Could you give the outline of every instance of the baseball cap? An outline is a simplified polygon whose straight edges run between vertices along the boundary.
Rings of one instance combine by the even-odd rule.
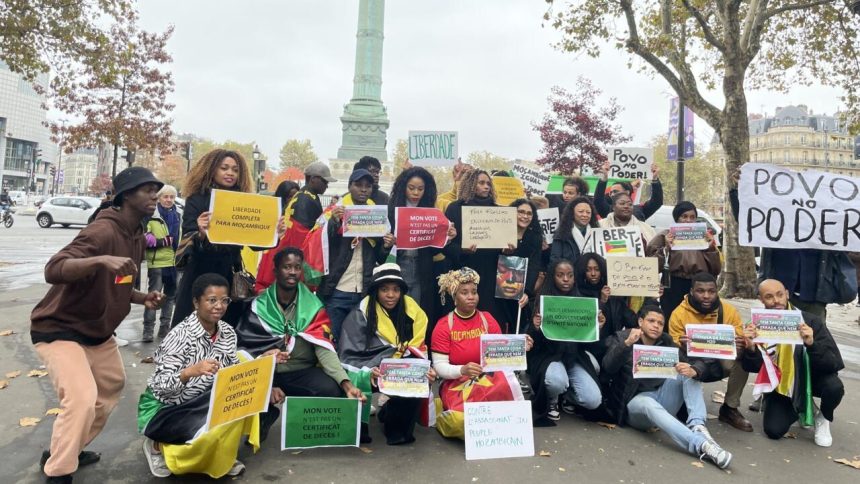
[[[314,162],[307,166],[304,171],[305,176],[316,176],[320,177],[324,179],[328,182],[336,182],[337,180],[332,177],[330,169],[325,163],[319,162]]]
[[[158,180],[149,169],[139,166],[133,166],[123,170],[113,178],[113,186],[115,195],[118,196],[123,193],[134,189],[148,183],[155,183],[159,190],[164,186],[164,183]]]
[[[372,184],[374,180],[373,175],[369,171],[365,169],[357,169],[352,172],[349,178],[349,183],[355,182],[363,178],[370,178]]]

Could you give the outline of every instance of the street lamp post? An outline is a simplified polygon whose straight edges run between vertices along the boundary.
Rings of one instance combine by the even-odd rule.
[[[267,188],[263,180],[263,174],[266,168],[266,158],[260,151],[258,145],[255,144],[253,153],[255,178],[256,182],[256,191],[259,193]]]

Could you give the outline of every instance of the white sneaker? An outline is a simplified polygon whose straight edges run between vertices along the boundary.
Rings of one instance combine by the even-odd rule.
[[[227,475],[233,477],[237,476],[241,474],[245,471],[245,465],[237,459],[232,467],[228,472]]]
[[[706,459],[706,458],[722,469],[724,469],[728,467],[733,457],[731,453],[722,448],[718,444],[709,441],[705,441],[700,448],[700,460]]]
[[[708,442],[716,443],[706,426],[701,424],[696,424],[698,425],[693,425],[689,427],[691,431],[702,434]]]
[[[118,347],[124,347],[128,345],[129,341],[119,337],[120,336],[114,335],[114,339]]]
[[[169,477],[171,473],[166,464],[163,454],[157,453],[154,448],[154,443],[151,439],[145,438],[143,444],[143,450],[152,475],[156,477],[163,478]]]
[[[830,430],[830,423],[819,410],[814,419],[814,440],[817,446],[828,447],[832,446],[832,436]]]
[[[555,421],[560,421],[560,416],[558,398],[548,404],[547,416],[550,420]]]

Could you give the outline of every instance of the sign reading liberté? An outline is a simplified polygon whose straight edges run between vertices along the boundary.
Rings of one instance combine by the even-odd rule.
[[[734,326],[727,324],[686,324],[685,331],[688,340],[687,345],[687,356],[692,357],[713,358],[720,359],[735,360],[737,356],[737,350],[735,342],[735,330]]]
[[[558,296],[540,296],[541,331],[547,339],[557,341],[582,342],[593,342],[599,340],[598,303],[597,298],[589,298]]]
[[[803,343],[799,333],[799,327],[803,320],[801,312],[796,310],[771,310],[759,308],[753,308],[751,311],[751,322],[755,326],[757,335],[753,341],[756,343],[773,344],[789,344],[798,345]]]
[[[559,210],[557,206],[552,208],[542,209],[538,209],[537,213],[538,221],[543,233],[546,244],[552,244],[554,236],[560,221]]]
[[[817,171],[798,172],[770,164],[747,163],[742,166],[738,193],[740,205],[738,238],[740,245],[762,247],[790,249],[810,248],[824,250],[860,252],[860,178]]]
[[[509,245],[517,246],[516,207],[494,207],[462,206],[462,248],[470,248],[473,244],[479,249],[505,249]]]
[[[280,198],[227,190],[212,189],[211,193],[209,210],[211,214],[207,234],[207,240],[213,244],[223,244],[242,245],[258,247],[274,247],[278,242],[277,225],[282,212]]]
[[[360,434],[361,403],[358,399],[325,397],[288,397],[284,401],[282,423],[281,450],[323,447],[358,447]]]
[[[648,180],[650,177],[651,169],[654,159],[654,154],[653,149],[649,148],[613,147],[608,147],[607,154],[610,163],[608,176],[613,178],[630,179],[637,179]]]
[[[527,369],[526,352],[526,335],[522,334],[508,334],[504,335],[496,334],[482,334],[480,340],[480,350],[481,360],[480,364],[484,372],[503,371],[518,371]]]
[[[627,227],[603,228],[589,228],[586,236],[583,253],[596,253],[604,257],[615,256],[634,256],[643,257],[645,249],[640,228],[632,225]]]
[[[220,369],[215,375],[210,396],[209,411],[207,417],[206,429],[210,429],[242,418],[266,411],[268,407],[275,367],[275,355],[266,356]]]
[[[466,460],[471,460],[516,457],[534,457],[534,431],[532,423],[531,401],[519,401],[491,402],[464,402],[465,450]]]
[[[679,351],[677,347],[654,346],[633,344],[633,375],[634,379],[647,378],[677,379],[677,372],[675,367],[679,361]]]
[[[458,133],[454,131],[408,131],[408,159],[411,164],[417,166],[450,166],[456,164],[458,157]]]
[[[381,376],[378,381],[378,386],[381,393],[391,396],[396,396],[410,398],[428,398],[431,394],[430,386],[427,374],[430,369],[430,361],[418,358],[388,358],[381,361],[379,368]]]
[[[443,248],[447,241],[447,234],[450,224],[448,220],[440,210],[435,208],[407,207],[398,207],[395,209],[396,243],[398,249],[418,249],[428,247]]]

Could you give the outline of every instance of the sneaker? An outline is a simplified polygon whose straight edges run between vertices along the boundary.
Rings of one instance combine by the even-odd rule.
[[[577,410],[576,405],[565,398],[561,398],[561,402],[560,407],[563,412],[569,415],[577,415]]]
[[[830,447],[832,444],[832,436],[830,430],[830,423],[819,410],[814,419],[814,440],[816,445],[823,447]]]
[[[120,336],[114,335],[114,339],[118,347],[124,347],[128,345],[129,341],[119,337]]]
[[[688,428],[695,433],[698,433],[705,437],[706,440],[711,443],[716,444],[716,443],[706,426],[701,424],[696,424],[698,425],[693,425]]]
[[[733,457],[731,453],[725,450],[715,443],[709,441],[705,441],[700,448],[701,455],[700,456],[700,460],[708,459],[717,466],[722,469],[724,469],[728,467]]]
[[[171,474],[170,470],[167,468],[165,460],[163,456],[159,451],[157,454],[154,448],[154,443],[151,439],[145,438],[143,444],[143,450],[152,475],[156,477],[163,478],[169,477]]]
[[[100,453],[91,451],[82,451],[78,457],[78,466],[81,467],[87,466],[99,462],[101,455]],[[50,457],[50,450],[45,450],[42,454],[39,465],[43,470],[47,461]]]
[[[150,328],[145,328],[143,331],[142,338],[142,342],[145,343],[150,343],[154,341],[154,331],[152,327],[148,327]]]
[[[230,470],[228,471],[227,475],[231,477],[239,476],[241,474],[246,470],[245,466],[240,460],[236,460]]]
[[[547,418],[553,421],[560,421],[560,416],[558,400],[556,400],[548,404]]]
[[[170,329],[170,323],[161,322],[157,333],[157,338],[161,339],[165,338],[168,333]]]

